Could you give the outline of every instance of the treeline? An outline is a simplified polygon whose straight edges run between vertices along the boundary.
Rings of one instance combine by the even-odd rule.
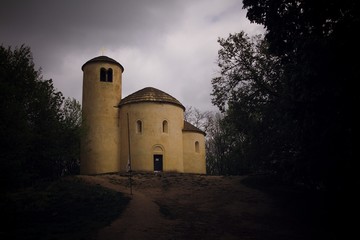
[[[24,45],[16,48],[0,46],[0,164],[1,174],[0,181],[2,189],[9,189],[28,185],[39,180],[52,180],[68,174],[74,174],[79,172],[79,156],[81,128],[81,106],[79,102],[70,98],[65,99],[62,93],[55,89],[52,80],[43,80],[40,70],[35,70],[32,54],[30,48]]]
[[[219,76],[212,79],[212,100],[222,113],[213,119],[216,123],[208,136],[208,152],[207,161],[210,173],[231,174],[239,174],[245,168],[255,171],[264,171],[276,174],[288,182],[301,184],[313,189],[331,189],[340,187],[348,182],[353,162],[354,146],[355,113],[359,102],[355,84],[360,78],[359,45],[353,31],[360,28],[359,1],[315,1],[307,0],[301,1],[243,0],[244,8],[248,11],[247,16],[250,21],[264,25],[266,32],[264,36],[259,35],[250,37],[243,32],[232,34],[227,38],[218,40],[221,48],[218,53]]]
[[[226,113],[206,111],[202,111],[191,106],[187,106],[184,115],[185,120],[206,133],[205,139],[206,157],[206,166],[207,174],[214,175],[241,175],[250,173],[256,171],[249,161],[243,157],[242,153],[243,151],[241,143],[242,139],[237,132],[233,125],[228,122],[226,117]]]

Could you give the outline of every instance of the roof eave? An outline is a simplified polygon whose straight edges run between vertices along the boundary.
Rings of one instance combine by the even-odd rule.
[[[121,100],[119,104],[118,105],[119,109],[120,108],[125,105],[133,104],[144,103],[160,103],[169,104],[179,107],[183,109],[183,111],[185,111],[185,107],[183,105],[172,102],[166,101],[153,100],[155,101],[147,100],[140,100],[138,101],[134,101],[121,103],[123,102]]]

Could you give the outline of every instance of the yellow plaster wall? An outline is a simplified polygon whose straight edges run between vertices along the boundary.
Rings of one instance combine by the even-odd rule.
[[[154,171],[153,154],[163,154],[163,171],[170,171],[183,172],[183,146],[182,142],[183,116],[183,109],[178,106],[164,103],[142,102],[122,105],[120,109],[121,143],[121,170],[125,172],[129,156],[128,151],[127,113],[129,118],[131,161],[132,170],[137,171]],[[168,133],[164,133],[162,129],[162,124],[165,119],[168,123]],[[142,121],[142,133],[138,133],[136,129],[138,120]]]
[[[195,173],[206,174],[206,170],[205,149],[205,138],[203,134],[195,132],[188,131],[184,131],[183,134],[183,146],[184,168],[184,172],[187,173]],[[199,142],[199,151],[197,152],[196,153],[195,144],[196,141]]]
[[[120,132],[118,114],[118,108],[115,108],[120,101],[121,97],[122,70],[118,65],[104,62],[100,63],[95,62],[86,64],[83,68],[83,87],[82,106],[83,122],[88,132],[81,142],[81,161],[80,170],[81,174],[95,174],[119,171],[120,153]],[[100,68],[113,68],[113,82],[100,82]]]

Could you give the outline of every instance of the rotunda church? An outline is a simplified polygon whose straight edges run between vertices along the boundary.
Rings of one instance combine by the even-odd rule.
[[[156,88],[148,87],[122,98],[122,75],[124,68],[120,63],[106,56],[100,56],[87,61],[82,67],[83,77],[82,115],[86,132],[82,138],[81,145],[80,170],[81,174],[97,174],[119,172],[124,172],[129,170],[151,172],[155,171],[206,174],[205,151],[205,133],[184,120],[185,107],[174,97]]]

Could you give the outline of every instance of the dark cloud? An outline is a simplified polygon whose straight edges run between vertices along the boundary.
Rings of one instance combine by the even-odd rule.
[[[150,85],[159,88],[172,94],[186,105],[191,105],[203,108],[211,108],[210,97],[211,86],[210,81],[213,76],[218,46],[216,41],[219,36],[226,37],[228,33],[243,30],[253,33],[260,32],[261,28],[249,24],[238,0],[200,0],[196,1],[184,0],[167,1],[163,0],[130,0],[126,1],[112,0],[71,0],[53,1],[30,0],[24,1],[11,0],[2,2],[0,10],[0,44],[5,45],[17,46],[24,44],[31,47],[36,65],[43,68],[44,78],[53,78],[56,87],[67,96],[74,97],[81,100],[81,83],[82,78],[81,65],[91,58],[100,55],[100,48],[107,48],[105,54],[121,62],[125,66],[123,96]]]
[[[13,0],[5,3],[0,10],[0,29],[4,37],[2,37],[3,44],[12,45],[19,45],[24,44],[29,45],[37,52],[37,56],[43,63],[52,63],[51,59],[55,60],[54,56],[50,56],[49,53],[54,52],[61,55],[62,51],[67,52],[72,51],[92,49],[98,49],[104,46],[109,47],[125,45],[150,44],[151,40],[156,36],[155,32],[164,31],[169,27],[168,23],[173,21],[181,13],[181,7],[174,1],[119,1],[115,0],[109,1],[95,1],[81,0],[71,1],[67,0],[63,1],[47,1],[35,0],[23,1]],[[149,43],[143,40],[149,38]]]

